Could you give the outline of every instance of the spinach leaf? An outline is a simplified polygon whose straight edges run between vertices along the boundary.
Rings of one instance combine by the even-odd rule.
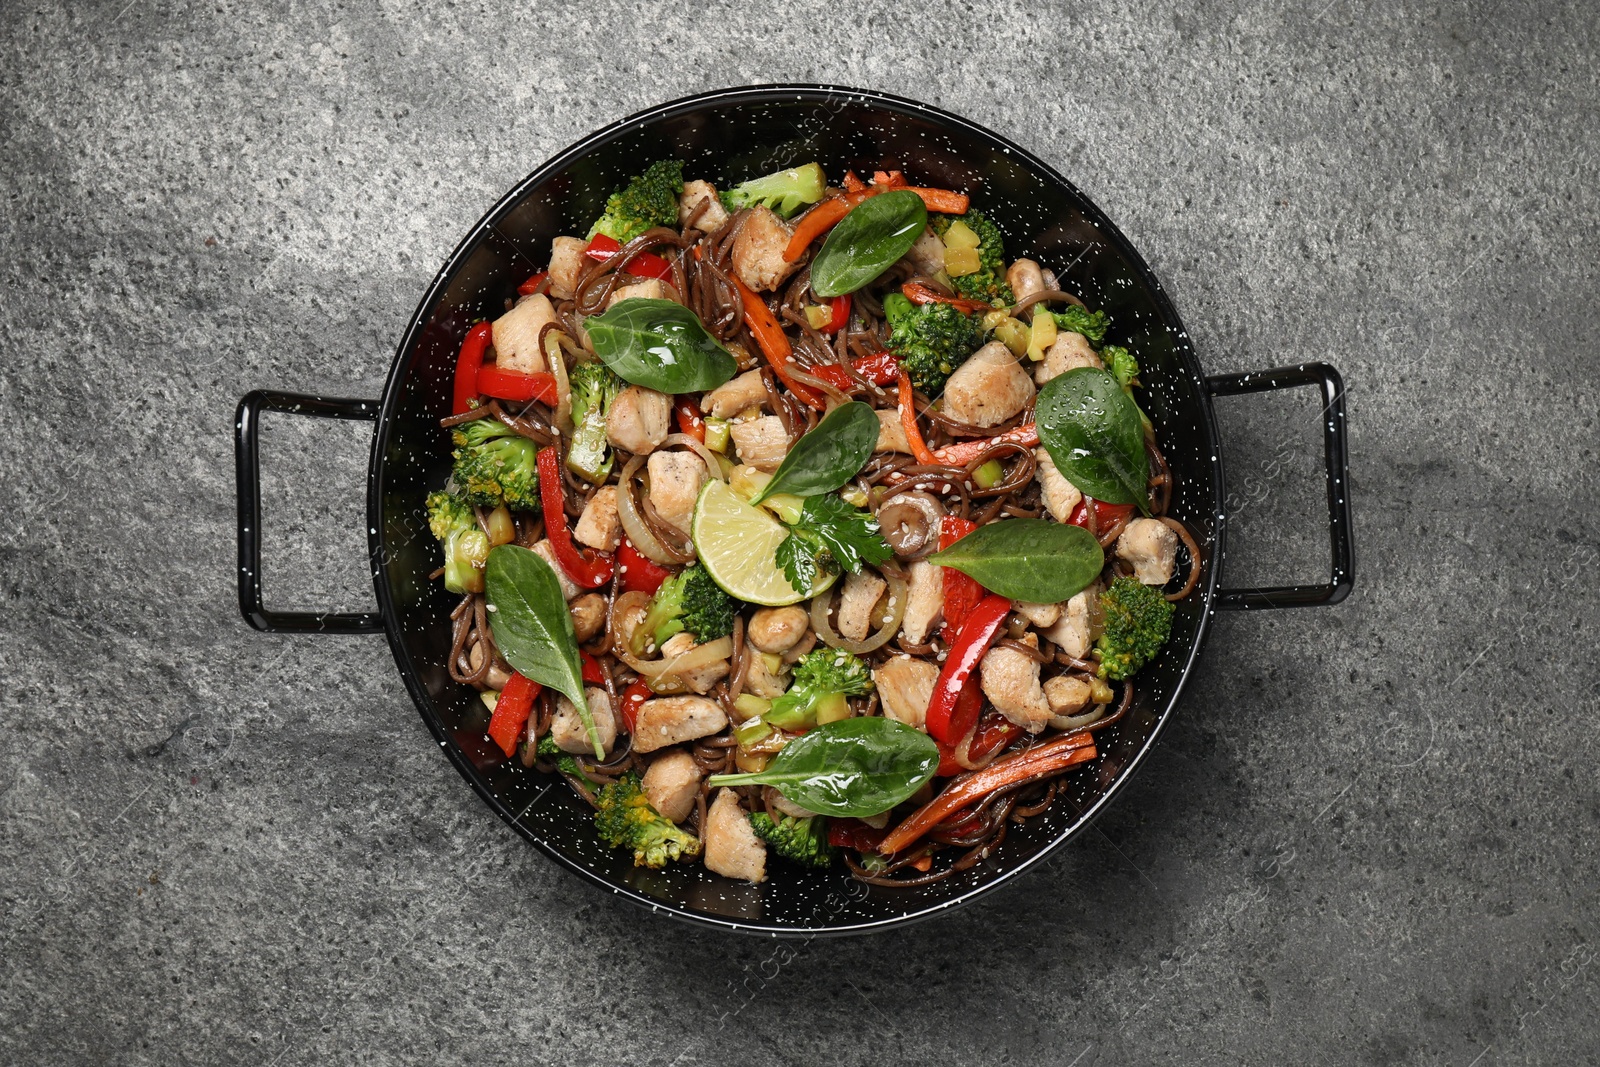
[[[1088,497],[1112,503],[1135,504],[1147,516],[1149,465],[1145,450],[1143,425],[1138,406],[1111,372],[1082,366],[1050,380],[1039,392],[1036,409],[1036,424],[1041,441],[1060,472]]]
[[[1035,603],[1054,603],[1068,599],[1094,581],[1104,566],[1104,555],[1095,537],[1081,527],[1040,519],[1016,518],[981,526],[944,550],[929,557],[930,562],[963,571],[992,592],[1009,598]]]
[[[708,333],[696,315],[683,305],[664,299],[630,298],[583,322],[594,349],[604,363],[625,381],[671,395],[709,390],[731,379],[738,369],[734,357]]]
[[[922,234],[927,224],[927,210],[917,193],[902,189],[889,191],[869,197],[856,206],[831,230],[812,263],[810,285],[813,293],[820,297],[833,297],[853,292],[877,277],[905,254]]]
[[[490,551],[485,572],[485,588],[489,618],[496,645],[509,664],[519,673],[570,698],[594,746],[596,758],[604,759],[604,752],[585,697],[577,639],[566,600],[562,596],[559,579],[545,559],[533,551],[513,545],[501,545]]]
[[[825,815],[864,818],[884,812],[903,802],[934,776],[939,762],[938,746],[930,737],[909,726],[881,716],[844,719],[816,727],[785,745],[762,772],[711,776],[710,786],[762,784],[775,786],[788,800]]]
[[[772,478],[750,503],[757,503],[777,492],[809,498],[838,489],[857,473],[870,458],[878,440],[880,425],[877,415],[868,404],[852,401],[834,408],[814,428],[799,439],[778,467]]]

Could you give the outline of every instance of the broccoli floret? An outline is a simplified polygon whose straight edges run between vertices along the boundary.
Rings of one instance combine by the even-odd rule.
[[[471,508],[464,500],[450,493],[441,491],[428,494],[425,502],[429,518],[430,530],[443,547],[445,560],[445,588],[454,593],[482,592],[484,585],[483,571],[490,548],[487,537],[479,526]]]
[[[825,193],[825,179],[820,163],[811,163],[801,167],[784,170],[738,184],[720,194],[723,205],[731,212],[762,202],[785,219],[794,215],[800,207],[817,202]]]
[[[1105,339],[1109,324],[1109,316],[1103,311],[1090,312],[1084,308],[1076,305],[1069,305],[1065,311],[1051,313],[1059,330],[1079,333],[1085,337],[1095,349],[1099,349]]]
[[[929,397],[935,397],[942,391],[951,373],[963,364],[983,343],[984,333],[980,321],[945,303],[912,304],[902,293],[890,293],[883,301],[884,312],[891,329],[889,347],[899,356],[913,384]]]
[[[765,812],[750,814],[751,826],[755,833],[769,843],[779,856],[808,867],[822,868],[830,865],[835,857],[835,851],[827,842],[827,819],[823,816],[800,818],[786,815],[776,822]]]
[[[739,603],[718,587],[704,567],[696,562],[663,581],[654,596],[644,618],[634,630],[635,640],[640,646],[637,654],[643,654],[645,640],[650,638],[658,649],[675,634],[686,630],[699,644],[731,634]]]
[[[655,226],[677,227],[679,199],[683,189],[682,171],[684,164],[682,160],[663,160],[654,163],[625,187],[613,193],[608,199],[605,212],[590,229],[588,238],[602,233],[624,244]]]
[[[697,837],[679,828],[655,810],[642,790],[640,776],[630,773],[613,783],[602,787],[597,794],[596,826],[600,837],[611,847],[633,849],[635,865],[660,869],[670,860],[691,859],[701,854],[701,842]]]
[[[834,648],[819,648],[801,657],[793,668],[793,682],[788,691],[774,699],[771,708],[763,717],[769,724],[784,729],[807,728],[817,723],[845,718],[848,714],[848,697],[864,695],[872,691],[874,684],[866,664],[854,654]]]
[[[455,444],[453,478],[457,490],[468,504],[493,508],[502,503],[514,510],[535,511],[540,509],[536,461],[538,448],[536,444],[496,419],[484,418],[465,423],[452,433]]]
[[[568,469],[592,482],[602,483],[612,468],[613,458],[608,448],[606,418],[614,401],[625,386],[624,382],[602,362],[592,361],[574,365],[569,376],[571,399],[571,416],[575,429],[566,459]]]
[[[937,215],[932,220],[932,227],[942,239],[954,221],[961,221],[979,238],[978,251],[980,266],[977,271],[952,278],[954,286],[963,296],[1000,305],[1009,305],[1015,302],[1013,291],[1005,280],[1005,269],[1003,239],[997,226],[977,210],[970,210],[963,216]]]
[[[1106,627],[1095,645],[1101,664],[1098,672],[1101,677],[1117,680],[1127,679],[1154,657],[1170,635],[1174,605],[1166,600],[1159,588],[1145,585],[1132,578],[1119,575],[1100,597]]]
[[[1126,390],[1135,382],[1139,373],[1139,366],[1135,358],[1127,348],[1114,345],[1107,345],[1101,350],[1100,354],[1107,370],[1111,372]]]
[[[564,753],[555,742],[552,734],[547,733],[539,737],[536,748],[536,754],[541,757],[559,757]]]

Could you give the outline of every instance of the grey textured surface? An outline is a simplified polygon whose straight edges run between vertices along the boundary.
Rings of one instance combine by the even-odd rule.
[[[195,4],[113,1],[0,11],[0,597],[0,1062],[154,1064],[476,1062],[656,1063],[1513,1064],[1595,1062],[1600,1045],[1597,740],[1596,255],[1600,21],[1587,4],[1072,4],[1043,15],[1023,6],[789,4],[775,23],[747,5],[711,4],[698,16],[627,5]],[[686,931],[584,886],[524,845],[474,798],[425,734],[381,640],[274,637],[249,632],[233,607],[232,404],[255,386],[374,396],[398,334],[437,264],[473,219],[534,164],[589,130],[648,104],[719,85],[817,79],[920,95],[1016,138],[1075,179],[1138,243],[1172,291],[1210,370],[1253,369],[1322,356],[1347,373],[1360,559],[1356,595],[1337,609],[1220,619],[1196,683],[1154,759],[1106,820],[1042,871],[956,915],[877,940],[766,944]],[[268,593],[283,606],[366,606],[360,501],[367,438],[357,429],[278,418],[268,426]],[[1309,396],[1222,402],[1235,506],[1230,582],[1320,577],[1324,558],[1314,406]]]

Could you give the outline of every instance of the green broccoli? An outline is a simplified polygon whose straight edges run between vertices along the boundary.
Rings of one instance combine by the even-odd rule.
[[[644,654],[650,640],[658,649],[676,633],[687,631],[699,644],[731,634],[739,603],[720,588],[702,565],[695,563],[663,581],[654,596],[644,618],[634,629],[633,643],[637,645],[636,654]]]
[[[483,569],[486,563],[490,547],[487,537],[480,527],[469,504],[451,493],[439,491],[428,494],[425,502],[431,531],[444,549],[445,565],[444,578],[446,589],[454,593],[482,592],[484,586]]]
[[[547,733],[538,738],[536,749],[536,755],[543,757],[558,757],[564,754],[555,741],[552,734]]]
[[[1109,316],[1103,311],[1090,312],[1085,308],[1075,305],[1069,305],[1065,311],[1051,313],[1059,330],[1082,334],[1089,342],[1097,351],[1104,342],[1109,325]]]
[[[587,236],[592,239],[596,234],[604,234],[623,244],[656,226],[677,227],[679,199],[683,189],[682,171],[684,164],[682,160],[663,160],[654,163],[625,187],[614,192],[608,199],[604,213],[592,226]]]
[[[849,717],[848,697],[864,695],[872,691],[874,684],[866,664],[854,654],[842,650],[824,647],[801,656],[793,668],[793,682],[789,690],[773,700],[771,708],[762,718],[771,725],[786,730],[804,728]]]
[[[691,859],[701,854],[701,842],[697,837],[681,829],[656,811],[642,791],[640,776],[629,772],[614,783],[602,787],[597,794],[596,828],[602,840],[613,848],[633,848],[635,865],[660,869],[670,860]]]
[[[1126,680],[1155,656],[1170,634],[1174,605],[1166,599],[1159,588],[1145,585],[1130,577],[1118,576],[1100,597],[1105,629],[1095,645],[1100,662],[1099,676],[1115,680]]]
[[[592,361],[574,365],[569,376],[571,399],[571,417],[575,428],[566,459],[567,468],[593,483],[602,483],[612,468],[613,458],[608,448],[606,419],[613,402],[627,384],[602,362]]]
[[[979,320],[943,303],[912,304],[902,293],[890,293],[883,301],[884,312],[891,331],[889,346],[900,358],[913,384],[926,395],[934,398],[942,391],[951,373],[965,362],[983,343],[984,333]]]
[[[536,462],[538,447],[533,441],[523,437],[497,419],[485,418],[467,422],[454,430],[453,439],[455,444],[453,478],[457,490],[468,504],[493,508],[502,503],[515,511],[538,511],[540,507]]]
[[[1013,291],[1004,279],[1006,271],[1002,236],[997,226],[977,210],[970,210],[962,216],[936,215],[931,219],[933,228],[942,239],[955,221],[963,222],[979,239],[978,250],[980,268],[974,272],[952,277],[953,285],[963,296],[999,305],[1009,305],[1015,302]]]
[[[1126,347],[1113,345],[1107,345],[1101,350],[1100,354],[1107,370],[1111,372],[1126,390],[1135,382],[1139,373],[1139,366],[1136,359]]]
[[[825,191],[825,179],[820,163],[811,163],[801,167],[784,170],[738,184],[720,194],[723,205],[731,212],[760,203],[764,204],[784,218],[791,218],[802,206],[814,203],[821,199]]]
[[[760,812],[749,815],[752,830],[771,845],[778,856],[808,867],[823,868],[832,864],[836,853],[827,841],[827,819],[823,816],[800,818],[786,815],[776,822],[766,813]]]

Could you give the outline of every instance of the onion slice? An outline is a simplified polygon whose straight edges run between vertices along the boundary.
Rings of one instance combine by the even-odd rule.
[[[636,498],[634,476],[645,463],[645,456],[635,454],[625,466],[620,474],[617,498],[618,517],[630,541],[639,552],[654,562],[666,566],[679,566],[684,561],[675,554],[670,553],[650,529],[639,512]]]
[[[732,636],[720,638],[696,646],[672,658],[644,659],[632,653],[630,644],[634,631],[643,619],[651,599],[650,595],[639,590],[620,593],[612,605],[610,623],[613,653],[629,667],[645,679],[654,692],[682,692],[685,688],[681,683],[674,685],[675,678],[731,657],[733,649]]]
[[[832,590],[826,590],[813,598],[810,608],[812,626],[821,641],[831,647],[860,655],[876,650],[889,642],[899,630],[906,609],[907,585],[903,579],[893,574],[882,574],[888,584],[888,610],[886,620],[877,630],[862,641],[855,641],[844,638],[833,629],[829,620]]]

